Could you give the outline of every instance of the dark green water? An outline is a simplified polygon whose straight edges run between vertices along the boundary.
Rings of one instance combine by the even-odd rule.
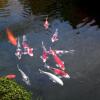
[[[41,1],[43,0],[36,1],[38,0],[31,1],[33,0],[0,0],[0,76],[5,75],[12,73],[17,75],[16,80],[19,83],[25,86],[34,93],[32,94],[35,95],[39,95],[43,96],[43,100],[99,100],[100,96],[99,94],[100,92],[100,58],[100,29],[97,24],[95,19],[94,18],[89,16],[83,9],[79,9],[79,8],[71,4],[66,5],[62,4],[57,1],[52,0],[46,1],[48,0]],[[56,84],[49,80],[46,76],[39,73],[38,69],[40,68],[45,70],[43,66],[42,60],[38,57],[42,54],[41,41],[44,41],[45,45],[49,50],[49,46],[53,44],[50,42],[50,38],[52,34],[51,32],[54,32],[57,27],[59,30],[59,34],[60,40],[52,46],[55,49],[62,49],[71,50],[71,49],[75,50],[74,54],[66,54],[60,57],[65,61],[65,65],[67,70],[71,77],[71,79],[63,79],[64,83],[63,87],[58,84]],[[19,36],[22,40],[22,34],[26,34],[29,43],[33,48],[37,48],[37,51],[34,52],[34,57],[32,58],[28,56],[22,56],[22,58],[19,62],[15,55],[16,47],[15,47],[8,42],[5,31],[8,26],[13,32],[14,32],[16,37]],[[25,85],[25,84],[22,80],[21,74],[19,72],[17,68],[17,64],[19,64],[21,69],[29,76],[32,85],[30,86]],[[49,16],[50,30],[51,31],[46,31],[43,26],[43,23],[47,15]],[[53,65],[53,61],[49,59],[49,64]],[[38,90],[38,92],[34,90],[34,88]]]

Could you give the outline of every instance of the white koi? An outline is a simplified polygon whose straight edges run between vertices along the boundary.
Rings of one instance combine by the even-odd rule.
[[[23,79],[22,79],[27,85],[31,85],[29,78],[19,67],[17,64],[17,67],[22,76]]]
[[[52,81],[61,85],[62,87],[64,85],[63,81],[58,77],[55,75],[49,72],[44,71],[40,69],[39,68],[40,73],[44,74],[49,76]]]

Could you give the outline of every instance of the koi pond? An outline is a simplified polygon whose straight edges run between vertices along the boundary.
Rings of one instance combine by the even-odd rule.
[[[99,94],[100,92],[100,60],[99,62],[100,56],[100,28],[97,21],[94,17],[89,15],[85,10],[74,5],[70,3],[65,3],[58,0],[38,0],[23,0],[0,0],[0,76],[6,76],[10,74],[17,76],[11,77],[18,83],[25,87],[32,92],[33,96],[33,100],[35,100],[34,98],[39,95],[38,100],[99,100],[100,96]]]

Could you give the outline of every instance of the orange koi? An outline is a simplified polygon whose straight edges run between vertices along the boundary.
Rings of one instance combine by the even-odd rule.
[[[17,44],[17,40],[14,36],[12,32],[7,28],[6,31],[8,38],[11,44],[13,44],[15,47]]]

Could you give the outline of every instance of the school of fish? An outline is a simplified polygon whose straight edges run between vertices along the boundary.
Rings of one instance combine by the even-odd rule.
[[[40,57],[42,59],[43,65],[46,70],[47,70],[49,71],[44,71],[41,69],[39,69],[39,72],[42,74],[44,74],[48,76],[51,81],[52,79],[52,82],[57,83],[62,86],[64,85],[64,81],[63,83],[62,78],[70,79],[70,75],[69,75],[68,71],[66,71],[65,63],[64,62],[60,57],[62,54],[70,53],[74,53],[74,50],[55,50],[50,46],[49,50],[47,50],[46,46],[45,46],[43,41],[41,41],[42,43],[42,47],[41,45],[42,51],[42,53]],[[14,35],[14,33],[8,28],[7,27],[6,31],[9,42],[14,46],[16,46],[16,50],[15,54],[18,59],[18,60],[22,59],[23,54],[24,55],[27,55],[31,57],[34,57],[34,52],[33,54],[34,49],[31,47],[30,46],[28,42],[28,40],[25,34],[22,37],[22,41],[21,43],[21,38],[19,37],[16,38]],[[31,85],[30,79],[29,78],[22,69],[19,68],[19,65],[17,65],[17,68],[20,73],[22,77],[22,79],[27,85]],[[51,39],[50,39],[52,44],[58,41],[59,40],[58,33],[59,35],[58,28],[56,28],[54,33],[51,37]],[[43,25],[46,31],[47,30],[49,29],[49,25],[50,25],[48,21],[48,16],[47,16],[43,24]],[[49,56],[53,56],[52,57],[55,63],[55,66],[54,67],[49,65],[48,64],[47,60],[49,59]],[[16,77],[16,75],[14,74],[9,74],[4,77],[11,79],[17,78]]]

